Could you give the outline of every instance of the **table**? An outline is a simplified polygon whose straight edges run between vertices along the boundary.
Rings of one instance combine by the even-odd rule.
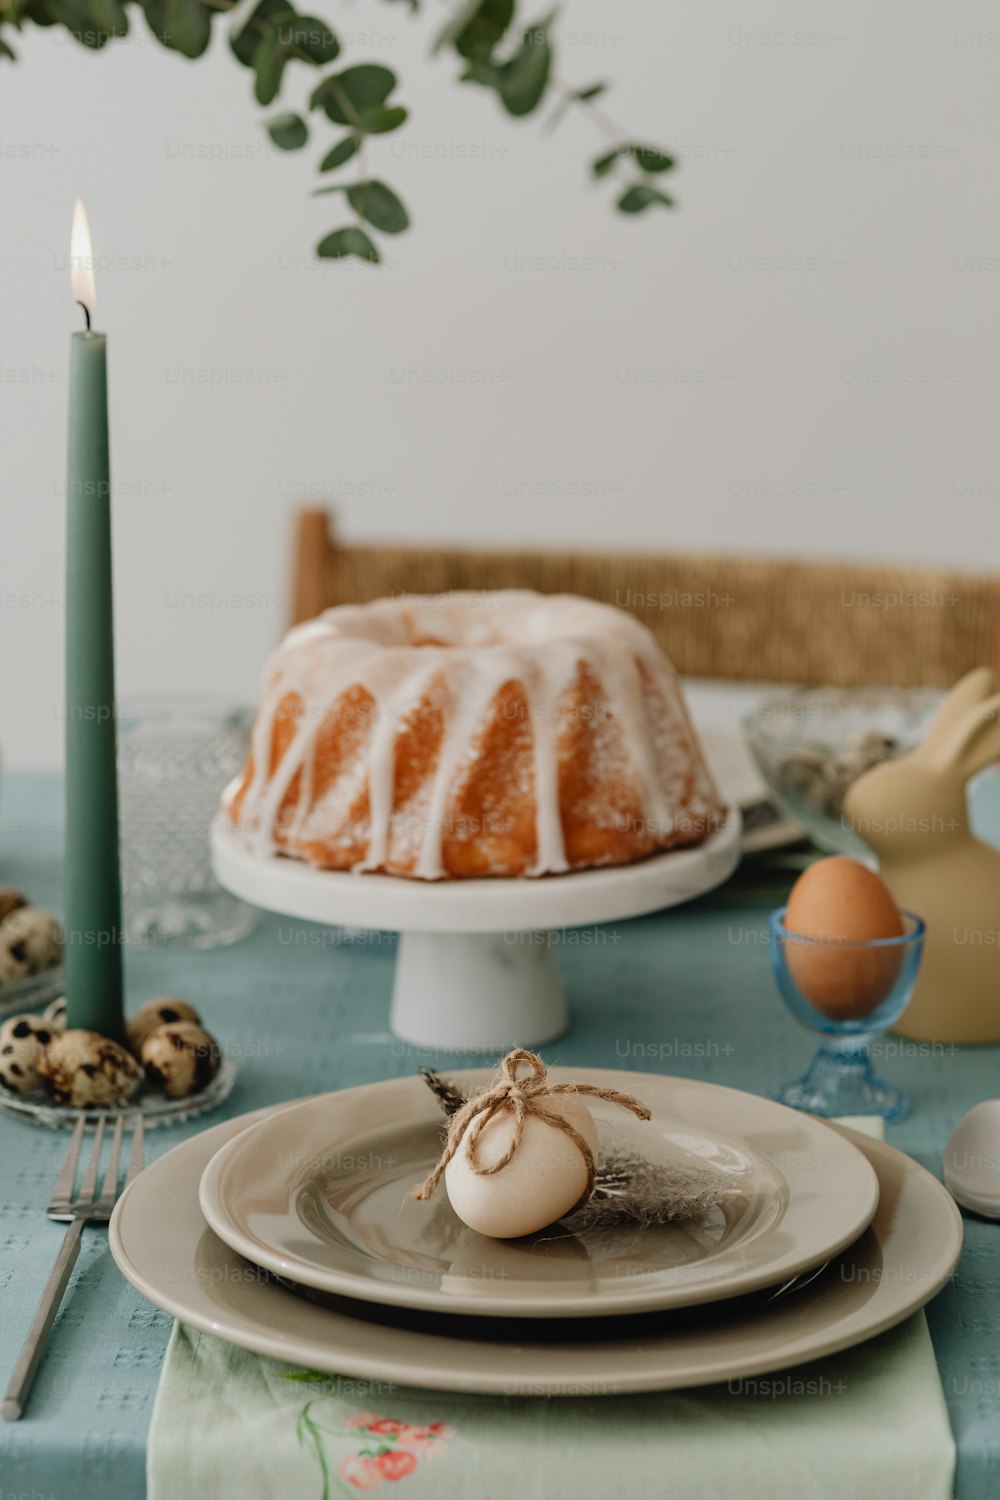
[[[770,1093],[809,1061],[815,1041],[791,1022],[772,984],[765,936],[767,912],[786,892],[794,871],[750,859],[727,886],[691,905],[642,919],[565,934],[563,965],[572,999],[573,1031],[543,1051],[548,1062],[669,1073]],[[280,917],[265,917],[250,939],[210,953],[129,951],[126,983],[132,1007],[158,994],[179,994],[195,1004],[239,1064],[240,1076],[228,1103],[203,1125],[286,1099],[415,1071],[420,1065],[462,1066],[482,1060],[426,1051],[391,1037],[386,1028],[393,964],[390,940],[346,949],[322,928]],[[49,1500],[136,1500],[144,1494],[145,1441],[170,1321],[124,1282],[109,1256],[105,1231],[90,1228],[24,1420],[0,1427],[0,1493]],[[957,1276],[927,1311],[959,1452],[957,1500],[993,1500],[1000,1491],[1000,1226],[967,1220],[968,1243]],[[5,1383],[64,1231],[44,1218],[44,1208],[69,1137],[0,1117],[0,1381]],[[936,1048],[889,1037],[878,1064],[911,1093],[912,1116],[889,1129],[888,1138],[937,1173],[945,1137],[967,1107],[1000,1091],[1000,1048]],[[7,776],[0,805],[0,883],[23,887],[38,905],[61,909],[62,785],[56,776]],[[172,1147],[198,1124],[147,1134],[149,1160]]]

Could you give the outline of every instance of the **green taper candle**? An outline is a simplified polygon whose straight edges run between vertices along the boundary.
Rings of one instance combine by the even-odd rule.
[[[93,259],[83,204],[76,203],[71,250],[74,296],[85,314],[86,330],[73,335],[71,343],[67,507],[66,665],[66,827],[64,893],[66,937],[65,970],[68,1027],[88,1029],[120,1041],[124,1035],[114,664],[110,475],[108,424],[106,338],[90,328],[94,302]]]

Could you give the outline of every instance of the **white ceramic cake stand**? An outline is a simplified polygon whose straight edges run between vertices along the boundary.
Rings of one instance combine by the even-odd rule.
[[[687,901],[724,882],[739,861],[741,819],[733,809],[722,826],[699,847],[660,855],[635,864],[538,879],[504,878],[426,882],[385,875],[322,871],[285,857],[262,858],[249,851],[227,823],[217,822],[212,835],[214,873],[224,887],[248,903],[305,920],[400,933],[390,1020],[392,1031],[403,1040],[426,1048],[495,1052],[511,1046],[537,1046],[560,1036],[569,1024],[558,955],[562,930],[642,915]],[[578,933],[574,945],[584,946],[585,935]]]

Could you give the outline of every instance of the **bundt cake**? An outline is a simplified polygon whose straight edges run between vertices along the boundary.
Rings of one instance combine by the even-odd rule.
[[[724,813],[690,722],[674,670],[645,628],[622,610],[582,598],[510,591],[404,597],[335,608],[291,631],[265,667],[248,764],[222,799],[229,816],[259,854],[283,853],[329,869],[382,872],[418,878],[542,875],[626,862],[705,839]]]

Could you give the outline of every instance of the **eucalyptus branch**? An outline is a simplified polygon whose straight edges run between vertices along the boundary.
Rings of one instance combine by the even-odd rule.
[[[213,22],[222,15],[230,21],[229,47],[237,61],[253,73],[256,102],[266,107],[280,96],[288,65],[325,70],[336,62],[338,70],[321,77],[302,112],[285,112],[264,121],[272,142],[283,151],[301,150],[310,140],[313,116],[322,115],[345,131],[317,164],[323,178],[357,158],[351,182],[334,181],[315,190],[320,194],[344,194],[355,223],[328,233],[316,247],[319,257],[335,259],[352,256],[374,263],[381,258],[372,234],[396,235],[408,229],[411,219],[402,201],[386,183],[368,175],[369,140],[404,126],[409,112],[392,99],[398,81],[392,69],[374,62],[340,66],[341,42],[326,21],[297,11],[289,0],[0,0],[0,57],[16,58],[4,32],[20,32],[26,24],[59,26],[91,51],[128,34],[131,18],[140,12],[155,41],[191,61],[202,57],[210,42]],[[462,0],[436,40],[434,51],[450,50],[463,66],[458,80],[492,90],[505,112],[516,120],[536,113],[547,100],[556,99],[550,127],[575,105],[582,106],[613,147],[590,164],[594,179],[615,178],[623,188],[616,207],[632,215],[655,205],[672,206],[655,180],[675,165],[659,148],[635,143],[597,101],[607,88],[603,83],[578,90],[557,77],[554,66],[553,12],[522,30],[517,25],[517,0]]]

